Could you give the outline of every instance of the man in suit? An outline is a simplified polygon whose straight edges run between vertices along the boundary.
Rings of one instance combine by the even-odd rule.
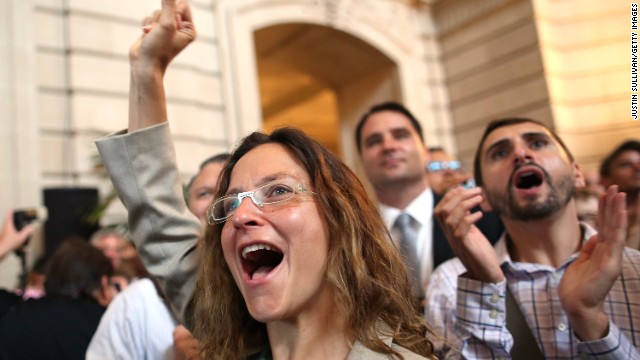
[[[411,248],[416,253],[404,256],[414,282],[420,285],[414,288],[414,294],[422,299],[431,271],[442,262],[454,256],[440,227],[433,219],[433,209],[440,199],[431,189],[426,165],[429,161],[429,153],[424,141],[423,131],[419,122],[403,105],[393,102],[385,102],[373,106],[361,118],[357,126],[355,135],[357,147],[365,172],[378,200],[380,212],[396,243],[402,248],[401,242],[402,234],[399,224],[400,215],[408,214],[410,218],[409,223],[412,232],[417,235],[417,240]],[[497,240],[504,228],[495,214],[486,214],[479,227],[493,243]],[[416,255],[419,269],[413,269],[409,255]]]

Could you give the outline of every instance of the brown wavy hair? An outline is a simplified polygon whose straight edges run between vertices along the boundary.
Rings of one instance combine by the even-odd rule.
[[[372,351],[403,357],[379,339],[381,335],[392,337],[393,342],[425,357],[433,357],[432,331],[421,314],[414,309],[409,279],[400,255],[394,245],[373,201],[369,198],[362,184],[354,173],[334,155],[301,131],[293,128],[280,128],[268,135],[256,132],[244,138],[229,160],[220,177],[217,198],[226,194],[234,165],[248,152],[262,144],[275,143],[284,146],[306,170],[311,180],[311,186],[316,194],[329,238],[326,278],[334,289],[336,308],[346,319],[348,336],[357,339]],[[224,259],[221,243],[223,223],[208,226],[204,241],[199,246],[201,265],[194,300],[194,334],[201,342],[201,357],[209,359],[244,359],[251,354],[268,347],[266,325],[253,319]],[[386,333],[381,333],[380,320],[387,324]]]

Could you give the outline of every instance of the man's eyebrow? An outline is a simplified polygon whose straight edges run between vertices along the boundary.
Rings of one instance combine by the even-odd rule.
[[[527,139],[543,137],[547,139],[551,140],[551,137],[545,132],[528,132],[521,135],[522,138]]]
[[[373,132],[375,133],[370,134],[364,138],[363,137],[363,142],[365,142],[365,143],[371,139],[382,136],[382,133],[378,132]]]
[[[486,149],[485,154],[487,154],[491,152],[492,150],[496,148],[504,145],[510,143],[510,140],[505,138],[505,139],[498,140],[498,141],[492,144]]]

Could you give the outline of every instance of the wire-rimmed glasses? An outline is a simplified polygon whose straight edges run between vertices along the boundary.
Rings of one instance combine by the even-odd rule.
[[[281,203],[290,200],[298,194],[304,193],[308,191],[305,185],[301,183],[297,185],[287,184],[287,180],[277,180],[263,185],[253,190],[243,192],[235,194],[229,194],[215,200],[208,208],[206,213],[208,223],[212,225],[222,223],[232,216],[243,200],[247,197],[251,199],[254,204],[260,207],[267,205]]]

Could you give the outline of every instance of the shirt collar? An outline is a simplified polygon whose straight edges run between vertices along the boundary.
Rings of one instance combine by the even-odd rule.
[[[413,219],[418,222],[421,226],[427,224],[431,221],[434,205],[434,196],[431,188],[427,188],[404,209],[399,209],[379,203],[378,206],[379,211],[388,229],[391,229],[397,218],[401,213],[405,212],[412,216]]]

